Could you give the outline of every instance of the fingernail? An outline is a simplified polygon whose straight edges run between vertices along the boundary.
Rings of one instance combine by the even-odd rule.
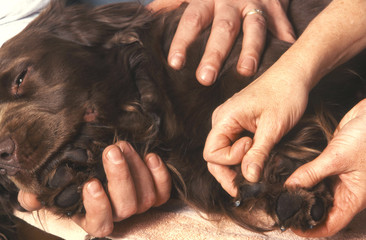
[[[170,59],[170,66],[174,68],[175,69],[180,69],[184,64],[185,60],[183,54],[179,53],[174,53]]]
[[[203,83],[205,83],[209,85],[216,81],[216,72],[213,67],[209,66],[205,66],[201,68],[198,75]]]
[[[259,179],[261,173],[261,169],[258,165],[254,163],[250,163],[247,168],[247,172],[246,176],[247,180],[249,180],[253,182],[257,182]]]
[[[113,147],[107,152],[106,156],[109,161],[115,164],[118,164],[122,162],[123,160],[123,158],[121,152],[118,148],[114,146],[115,147]]]
[[[88,182],[87,189],[88,193],[95,198],[100,196],[102,194],[102,190],[103,191],[98,183],[94,181],[93,181],[89,183]]]
[[[241,68],[245,69],[251,72],[252,73],[256,72],[256,63],[254,59],[250,57],[245,57],[241,63]]]
[[[249,150],[252,144],[252,142],[251,141],[247,141],[244,146],[244,150],[246,154]]]
[[[156,155],[152,155],[148,157],[146,161],[147,162],[147,166],[151,169],[155,169],[159,167],[161,163],[157,156]]]

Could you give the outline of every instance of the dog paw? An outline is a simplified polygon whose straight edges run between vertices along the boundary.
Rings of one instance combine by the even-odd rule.
[[[313,228],[321,223],[325,221],[329,210],[332,205],[332,200],[333,200],[329,191],[326,187],[324,183],[322,183],[309,190],[305,189],[297,189],[292,191],[288,190],[285,190],[280,193],[275,202],[274,217],[277,224],[280,228],[283,231],[289,228],[300,229],[304,231]]]
[[[280,158],[265,167],[265,174],[261,181],[257,183],[251,183],[245,180],[239,172],[235,180],[235,184],[238,188],[238,194],[233,203],[234,211],[239,212],[234,214],[237,222],[244,221],[244,226],[258,231],[269,230],[279,227],[283,231],[289,228],[300,229],[304,231],[312,228],[324,222],[327,217],[328,213],[333,201],[329,182],[326,180],[322,182],[310,189],[296,188],[298,189],[288,189],[284,188],[284,183],[289,175],[301,164],[284,158]],[[269,216],[273,221],[266,225],[260,222],[260,228],[255,227],[259,225],[259,221],[255,221],[251,218],[261,218],[263,214]]]
[[[57,214],[62,216],[69,217],[79,213],[84,213],[84,209],[82,199],[82,188],[85,183],[92,178],[96,178],[105,183],[105,176],[101,161],[91,161],[95,158],[90,157],[91,153],[87,150],[70,146],[61,154],[53,159],[54,164],[50,164],[42,173],[41,182],[41,190],[42,190],[38,196],[38,200],[46,207],[50,209]]]

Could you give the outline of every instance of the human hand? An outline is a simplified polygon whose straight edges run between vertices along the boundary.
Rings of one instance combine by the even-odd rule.
[[[294,230],[295,234],[308,237],[324,237],[333,235],[346,226],[353,218],[358,213],[366,208],[366,128],[365,124],[366,120],[366,99],[359,103],[345,115],[335,132],[334,137],[324,151],[314,160],[302,166],[293,173],[286,182],[285,185],[289,186],[310,187],[315,185],[323,179],[329,176],[338,176],[334,188],[334,205],[331,210],[325,223],[311,230],[304,232],[298,230]]]
[[[236,176],[235,172],[227,166],[241,164],[243,176],[249,181],[254,182],[258,181],[262,171],[264,163],[270,151],[279,140],[286,133],[295,125],[302,115],[307,105],[308,93],[308,88],[300,82],[299,72],[295,66],[293,70],[283,71],[283,69],[278,67],[284,65],[275,65],[251,84],[233,96],[215,110],[212,117],[212,128],[207,138],[204,150],[204,157],[208,164],[209,170],[220,183],[225,190],[232,196],[236,196],[237,191],[233,184],[233,180]],[[240,134],[245,130],[254,133],[253,143],[248,137],[241,137]]]
[[[103,163],[108,181],[109,199],[98,179],[93,179],[84,185],[83,190],[83,202],[86,212],[85,216],[75,216],[71,218],[87,232],[96,237],[104,237],[111,233],[113,229],[113,222],[121,221],[133,215],[147,211],[151,207],[158,206],[166,202],[170,198],[171,184],[171,180],[169,172],[157,154],[148,154],[145,158],[145,163],[130,145],[126,142],[121,141],[106,148],[103,153]],[[42,206],[38,201],[36,195],[20,191],[18,196],[18,200],[23,207],[30,212],[42,208]]]
[[[211,0],[207,1],[199,0],[191,0],[184,13],[181,19],[174,37],[171,46],[168,56],[168,63],[175,69],[180,69],[184,64],[186,60],[186,51],[188,47],[197,37],[200,32],[212,23],[212,28],[205,52],[197,69],[196,76],[199,82],[204,85],[210,85],[214,83],[222,64],[228,55],[241,27],[241,22],[243,19],[243,47],[241,51],[237,66],[238,72],[245,76],[250,76],[256,73],[259,61],[265,44],[267,28],[277,37],[282,40],[290,42],[295,42],[295,35],[292,26],[287,17],[286,12],[289,4],[289,0],[245,0],[241,1],[223,0]],[[158,10],[164,7],[173,8],[179,6],[183,1],[156,0],[148,6],[154,10]],[[263,11],[263,14],[253,14],[255,9]]]

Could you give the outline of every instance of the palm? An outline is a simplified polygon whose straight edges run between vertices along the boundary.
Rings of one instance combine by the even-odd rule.
[[[347,113],[340,123],[331,142],[321,155],[311,163],[307,164],[307,171],[315,174],[312,179],[316,181],[307,182],[314,186],[320,179],[329,176],[337,176],[337,180],[334,186],[334,205],[330,212],[327,220],[325,224],[305,233],[296,231],[297,234],[310,237],[329,236],[334,234],[347,225],[357,213],[366,208],[366,128],[365,124],[366,118],[366,99],[355,106],[352,110]],[[302,178],[302,181],[309,180]]]

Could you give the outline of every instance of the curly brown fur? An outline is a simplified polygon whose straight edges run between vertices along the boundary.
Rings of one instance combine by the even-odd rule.
[[[157,152],[171,169],[174,185],[179,197],[200,210],[210,214],[216,213],[228,216],[242,226],[257,231],[264,231],[279,227],[310,228],[324,221],[332,202],[331,185],[327,180],[311,189],[284,189],[283,184],[287,177],[299,166],[315,158],[327,144],[340,117],[354,104],[364,96],[364,83],[354,72],[362,75],[365,61],[362,56],[328,75],[311,94],[308,109],[300,122],[272,151],[266,165],[261,181],[256,184],[247,183],[240,175],[235,182],[241,190],[236,199],[232,199],[209,173],[202,155],[205,139],[210,128],[210,116],[214,109],[236,92],[245,87],[276,61],[290,45],[269,35],[258,74],[250,78],[241,77],[236,71],[236,65],[243,35],[239,36],[214,85],[209,87],[202,86],[195,80],[195,72],[204,49],[210,29],[206,29],[189,48],[186,66],[181,71],[171,70],[166,61],[168,50],[184,6],[174,11],[153,14],[138,4],[124,3],[93,8],[82,6],[65,7],[60,1],[53,1],[49,8],[45,11],[21,33],[6,43],[0,50],[0,134],[1,202],[4,209],[10,209],[11,199],[15,199],[19,188],[36,193],[44,206],[62,216],[70,216],[84,212],[81,195],[81,190],[84,183],[95,176],[106,183],[101,158],[102,150],[116,139],[130,141],[141,155],[151,152]],[[292,0],[289,13],[297,32],[301,33],[309,22],[329,1],[308,1]],[[259,219],[263,212],[269,217],[270,223]]]

